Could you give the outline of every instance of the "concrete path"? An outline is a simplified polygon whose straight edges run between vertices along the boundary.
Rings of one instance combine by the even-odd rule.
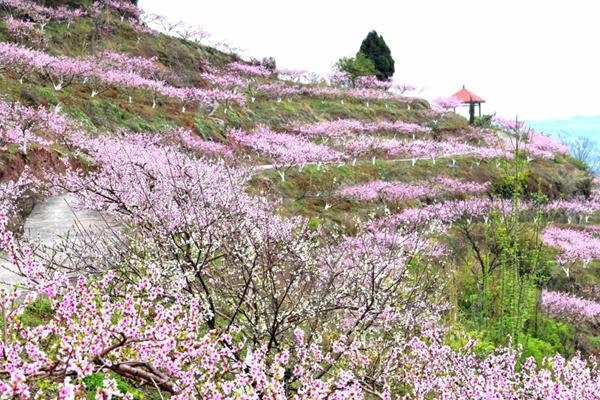
[[[46,199],[43,203],[35,206],[32,212],[26,220],[23,233],[24,239],[35,245],[40,245],[46,247],[52,247],[57,244],[68,235],[76,235],[83,230],[88,231],[96,231],[107,227],[107,224],[99,212],[92,211],[78,210],[76,200],[73,195],[66,194]],[[4,255],[0,260],[0,282],[13,284],[23,279],[12,271],[12,267]]]

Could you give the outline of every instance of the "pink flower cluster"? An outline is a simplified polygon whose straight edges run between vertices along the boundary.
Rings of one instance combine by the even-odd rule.
[[[179,128],[171,133],[178,137],[182,141],[184,145],[193,150],[195,150],[205,154],[222,156],[229,158],[233,158],[233,151],[227,146],[223,144],[212,141],[208,141],[200,139],[193,133],[187,130]]]
[[[311,162],[324,162],[338,160],[345,157],[342,153],[330,149],[326,146],[312,143],[306,140],[296,136],[284,133],[275,132],[266,127],[262,126],[250,133],[235,129],[229,132],[229,137],[238,143],[244,146],[249,147],[273,159],[279,165],[284,165],[303,164]]]
[[[0,142],[18,144],[23,154],[27,154],[28,148],[31,142],[35,142],[41,145],[48,145],[56,141],[60,141],[64,140],[69,127],[66,119],[57,113],[48,111],[42,107],[35,108],[23,106],[19,103],[7,103],[0,100]]]
[[[72,9],[61,6],[62,7],[47,7],[42,5],[37,2],[26,0],[0,0],[0,6],[8,8],[14,16],[24,16],[31,19],[36,22],[43,23],[50,21],[64,21],[71,22],[85,14],[79,9]]]
[[[497,199],[471,198],[466,200],[451,200],[423,207],[409,208],[374,223],[375,228],[387,226],[401,226],[406,225],[419,226],[435,221],[449,225],[464,217],[471,219],[485,219],[494,210],[499,210],[506,215],[511,212],[512,206],[510,202]],[[589,241],[590,247],[582,251],[573,250],[574,257],[571,261],[591,260],[588,254],[600,254],[594,247],[598,245],[598,240],[594,236],[597,232],[587,229],[591,232],[581,231],[574,231],[576,235],[582,234],[575,239],[572,232],[560,232],[564,229],[556,228],[549,228],[544,231],[544,240],[548,240],[547,245],[559,248],[570,248],[585,247],[585,244],[578,245],[577,240]],[[455,186],[459,188],[458,192],[465,192],[469,188],[476,192],[488,185],[473,184],[462,182],[463,189],[458,182],[453,184],[449,181],[449,187]],[[517,205],[520,211],[527,211],[536,206],[526,202],[521,202]],[[562,202],[555,202],[552,211],[557,211],[563,206]],[[569,262],[568,257],[559,257],[560,261]],[[544,212],[548,212],[548,208],[543,208]],[[594,212],[589,210],[586,212]]]
[[[417,124],[405,122],[399,120],[391,122],[387,121],[369,122],[351,119],[337,119],[339,120],[321,122],[310,124],[296,124],[291,126],[292,130],[312,138],[316,137],[329,138],[343,137],[355,134],[366,133],[371,134],[375,133],[388,134],[401,134],[430,133],[431,129]]]
[[[350,77],[347,73],[335,70],[328,76],[330,84],[334,87],[342,88],[369,89],[399,93],[401,95],[408,91],[412,91],[416,89],[416,87],[412,85],[393,82],[392,80],[380,80],[375,76],[361,76],[355,79],[353,84]]]
[[[449,97],[445,98],[438,98],[433,100],[434,109],[440,112],[448,112],[452,111],[457,107],[459,107],[462,103],[458,98],[454,97]]]
[[[41,183],[31,175],[29,170],[27,168],[16,181],[9,181],[0,183],[0,210],[9,218],[16,216],[18,209],[19,201],[24,199],[28,191],[39,192],[41,187]]]
[[[542,293],[542,308],[544,312],[555,318],[564,320],[575,323],[579,323],[583,321],[589,322],[596,326],[600,326],[600,303],[593,301],[580,298],[566,293],[544,290]]]
[[[482,198],[470,198],[466,200],[451,200],[422,207],[418,207],[405,209],[398,213],[380,220],[373,222],[372,229],[380,229],[384,227],[421,226],[435,222],[445,225],[450,225],[463,218],[472,219],[486,218],[493,210],[499,210],[506,214],[510,213],[512,207],[510,203],[502,200],[494,200]],[[524,204],[522,208],[527,208]]]
[[[504,138],[505,146],[510,149],[515,149],[518,144],[520,150],[530,154],[531,156],[540,158],[553,159],[556,153],[569,153],[568,146],[558,143],[552,137],[541,134],[525,126],[523,121],[494,117],[493,121],[496,127],[508,132],[510,136]]]
[[[377,89],[387,91],[387,90],[401,94],[415,90],[417,87],[403,83],[396,83],[391,80],[384,81],[380,80],[375,76],[359,76],[354,82],[355,87],[361,89]]]
[[[414,157],[420,158],[425,157],[442,157],[466,155],[470,154],[482,158],[513,158],[513,153],[504,150],[484,147],[479,147],[460,142],[454,141],[412,140],[401,141],[393,139],[381,139],[370,136],[351,137],[341,140],[337,140],[335,144],[353,156],[363,156],[371,154],[382,154],[393,157],[399,156]]]
[[[387,90],[391,88],[394,83],[390,80],[383,81],[374,76],[359,76],[355,81],[356,87],[361,88],[376,89],[383,90]]]
[[[560,253],[557,257],[557,261],[561,264],[567,264],[579,261],[583,261],[585,265],[594,259],[600,259],[600,239],[589,233],[581,230],[567,229],[554,226],[550,226],[543,231],[542,238],[546,245],[559,249]]]
[[[272,73],[267,69],[261,66],[257,66],[244,63],[240,62],[234,62],[227,65],[227,69],[233,72],[239,73],[245,75],[265,78],[270,77]]]
[[[446,177],[435,177],[431,182],[411,183],[406,183],[377,181],[351,186],[340,191],[339,194],[344,197],[351,197],[365,201],[371,201],[379,199],[384,199],[388,201],[401,201],[426,197],[435,197],[457,193],[480,193],[489,190],[489,183],[464,182],[460,180]]]
[[[336,69],[331,72],[328,76],[328,81],[331,86],[339,88],[346,88],[351,86],[351,78],[349,74],[345,72]]]
[[[159,79],[166,74],[166,71],[159,65],[157,57],[148,58],[132,56],[126,54],[110,51],[104,51],[94,57],[95,61],[101,64],[104,69],[111,70],[131,71],[145,78],[152,79]]]
[[[237,88],[245,88],[249,85],[246,79],[238,75],[229,73],[224,73],[206,72],[201,74],[202,79],[208,83],[213,86],[224,88],[231,90],[235,90]]]
[[[314,86],[294,84],[285,84],[280,81],[275,83],[271,83],[259,85],[257,89],[261,92],[270,97],[280,98],[299,95],[315,97],[325,99],[334,99],[353,98],[365,101],[382,101],[386,100],[401,101],[405,102],[407,99],[393,93],[375,89],[356,88],[348,89],[335,87],[321,86]]]
[[[542,158],[553,159],[556,153],[560,153],[565,154],[569,152],[568,146],[557,143],[554,139],[548,136],[533,131],[528,134],[528,140],[525,146],[525,148],[532,156]]]
[[[600,375],[597,370],[578,357],[566,360],[560,355],[544,360],[546,367],[540,369],[532,357],[520,363],[520,351],[510,347],[497,349],[494,353],[482,359],[478,359],[473,350],[475,342],[471,340],[462,349],[456,350],[442,343],[438,338],[412,338],[410,344],[398,351],[398,357],[388,362],[390,371],[397,365],[405,365],[406,371],[401,381],[409,383],[409,398],[426,399],[430,398],[455,400],[466,399],[480,400],[491,399],[584,399],[591,400],[597,398],[597,391],[600,384]]]
[[[43,45],[46,40],[43,29],[39,26],[36,26],[36,23],[22,20],[9,16],[5,21],[9,32],[13,38],[20,42],[25,42],[36,45]]]
[[[588,216],[600,210],[600,194],[597,190],[593,190],[592,195],[588,198],[584,198],[565,200],[556,200],[551,202],[544,206],[545,211],[549,213],[566,213],[569,219],[571,219],[575,216],[579,215]]]
[[[491,186],[490,182],[481,183],[475,182],[467,182],[454,178],[439,176],[434,179],[434,184],[439,185],[449,191],[456,193],[481,193],[485,192],[489,190]]]
[[[430,196],[431,192],[428,188],[418,184],[399,183],[393,182],[377,181],[373,181],[365,184],[361,184],[348,187],[340,191],[338,195],[345,197],[350,197],[365,201],[372,201],[382,198],[391,201],[400,201]]]

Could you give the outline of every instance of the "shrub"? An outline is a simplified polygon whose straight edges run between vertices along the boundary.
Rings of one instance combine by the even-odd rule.
[[[434,134],[436,133],[440,133],[444,131],[456,131],[468,128],[469,124],[467,119],[455,113],[447,113],[440,117],[435,123],[433,127]]]
[[[360,52],[354,57],[344,57],[338,60],[335,67],[339,72],[347,77],[349,86],[354,87],[356,82],[357,78],[364,76],[372,76],[376,74],[375,64],[362,53]]]
[[[531,172],[527,170],[528,171],[521,171],[513,175],[504,175],[496,179],[493,184],[492,194],[493,193],[503,198],[508,199],[512,198],[517,192],[522,194],[527,191],[528,185],[527,183],[531,176]]]
[[[475,118],[474,121],[473,125],[477,127],[486,128],[490,128],[492,125],[492,118],[496,115],[494,114],[486,114]]]

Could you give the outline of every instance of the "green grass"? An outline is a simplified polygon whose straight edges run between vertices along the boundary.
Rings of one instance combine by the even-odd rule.
[[[36,326],[49,321],[52,319],[52,312],[50,300],[44,299],[39,298],[27,306],[21,318],[22,322],[27,326],[31,327]]]
[[[313,224],[329,221],[349,226],[353,226],[357,217],[363,220],[375,215],[381,216],[388,209],[394,211],[402,208],[416,206],[423,203],[418,200],[392,204],[385,204],[381,202],[366,202],[339,198],[335,195],[336,191],[351,185],[377,180],[409,182],[424,181],[428,178],[441,175],[482,182],[493,178],[493,162],[483,163],[477,167],[472,157],[457,158],[457,166],[448,167],[448,160],[440,159],[434,164],[428,160],[419,160],[414,167],[410,162],[398,162],[387,160],[378,160],[373,164],[371,160],[358,160],[355,166],[351,163],[320,165],[308,165],[302,169],[295,167],[288,170],[283,181],[277,171],[267,171],[256,175],[249,185],[249,192],[254,193],[262,192],[277,199],[284,199],[281,210],[284,215],[301,215],[311,218]],[[326,210],[326,205],[332,206]]]
[[[355,217],[366,219],[372,214],[381,215],[389,209],[393,212],[403,208],[422,205],[423,201],[416,200],[392,204],[385,204],[381,202],[365,202],[348,199],[340,199],[335,196],[335,192],[348,186],[376,180],[395,181],[410,183],[424,182],[435,176],[444,176],[482,183],[487,182],[497,182],[503,179],[506,166],[492,159],[477,163],[475,158],[471,156],[456,157],[456,165],[452,167],[450,159],[438,158],[435,164],[430,160],[417,160],[415,167],[409,162],[377,159],[373,165],[372,160],[358,160],[354,166],[351,161],[341,164],[308,165],[303,168],[293,167],[286,170],[284,182],[276,170],[263,171],[255,175],[248,185],[248,191],[255,194],[264,193],[274,199],[284,199],[280,210],[283,215],[302,215],[320,222],[330,221],[353,226]],[[540,190],[554,197],[559,193],[571,196],[581,193],[581,187],[588,178],[578,170],[564,161],[540,160],[530,164],[532,182],[529,189],[532,193]],[[443,199],[424,199],[425,203],[442,200]],[[462,198],[461,194],[447,198]],[[569,172],[561,177],[562,171]],[[325,210],[327,204],[332,207]],[[564,192],[571,189],[572,193]]]

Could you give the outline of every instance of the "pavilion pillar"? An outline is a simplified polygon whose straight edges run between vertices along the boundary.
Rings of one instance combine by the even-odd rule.
[[[472,124],[474,123],[475,119],[475,103],[471,102],[470,104],[469,102],[469,123]]]

